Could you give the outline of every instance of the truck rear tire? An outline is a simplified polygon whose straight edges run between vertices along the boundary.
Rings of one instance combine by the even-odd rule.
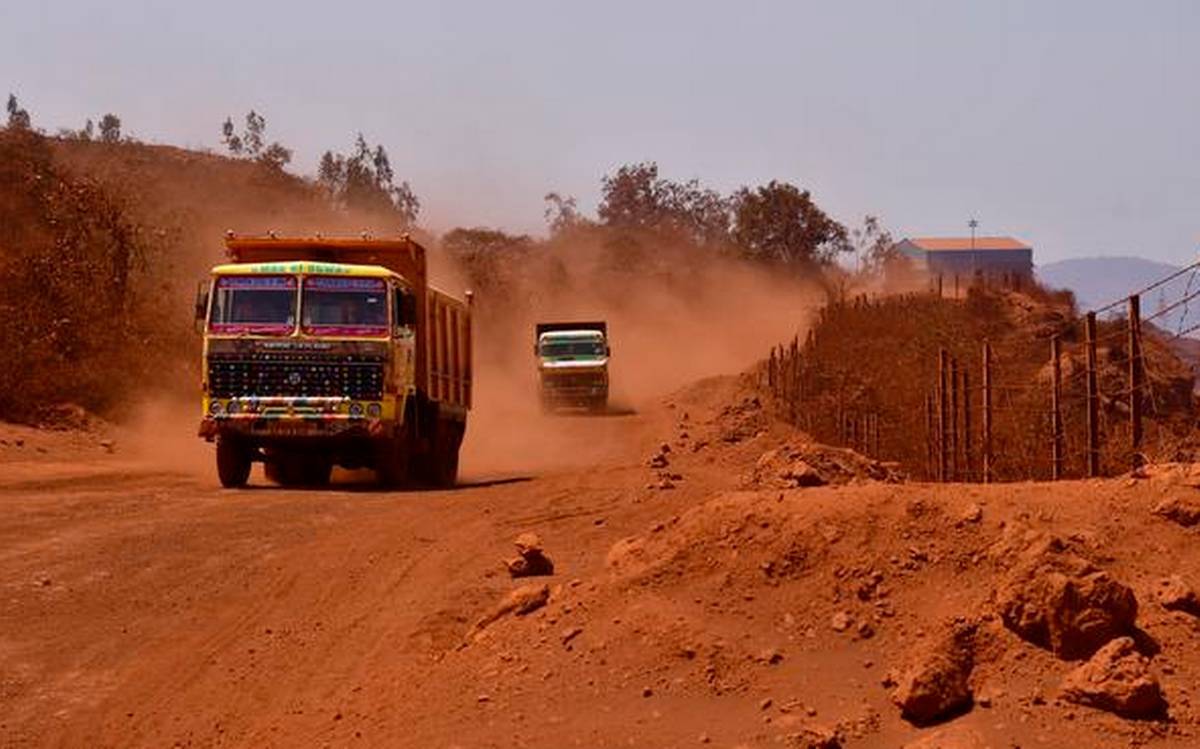
[[[426,465],[426,478],[435,486],[441,488],[451,488],[456,485],[459,465],[459,452],[466,425],[451,421],[440,421],[432,442],[432,450]]]
[[[226,488],[239,488],[245,486],[250,475],[252,464],[252,457],[250,449],[237,440],[228,438],[217,438],[216,454],[218,477],[222,486]]]

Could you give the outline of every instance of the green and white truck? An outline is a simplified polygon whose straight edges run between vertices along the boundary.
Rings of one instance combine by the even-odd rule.
[[[609,388],[608,364],[611,354],[606,321],[540,323],[536,325],[534,353],[538,361],[541,401],[544,410],[551,411],[566,407],[583,408],[593,412],[602,412],[607,409]]]

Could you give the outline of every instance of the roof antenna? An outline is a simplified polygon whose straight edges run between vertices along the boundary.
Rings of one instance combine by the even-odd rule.
[[[971,231],[971,251],[975,250],[975,235],[979,222],[973,217],[968,221],[968,225]]]

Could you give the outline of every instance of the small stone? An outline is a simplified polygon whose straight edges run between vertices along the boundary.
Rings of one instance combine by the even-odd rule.
[[[1157,593],[1160,602],[1165,609],[1173,611],[1178,611],[1190,614],[1194,616],[1200,616],[1200,602],[1195,591],[1177,574],[1160,581]]]
[[[975,503],[970,503],[965,509],[961,517],[962,521],[968,523],[976,523],[982,520],[983,512],[981,507]]]
[[[838,611],[831,618],[831,626],[835,631],[840,632],[846,631],[851,625],[853,621],[852,615],[846,611]]]
[[[562,633],[560,638],[564,646],[568,644],[583,632],[583,628],[577,626],[565,629]]]
[[[759,710],[768,710],[773,704],[772,698],[768,697],[760,701],[759,706]]]
[[[645,686],[642,690],[642,695],[644,698],[648,698],[654,695],[653,689],[649,686]]]
[[[477,703],[485,703],[490,701],[491,697],[487,694],[480,693],[477,697]]]

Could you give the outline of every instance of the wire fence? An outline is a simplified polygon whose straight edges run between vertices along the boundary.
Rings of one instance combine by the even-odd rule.
[[[1171,349],[1176,340],[1200,330],[1200,311],[1195,311],[1197,262],[1119,300],[1083,314],[1072,313],[1069,294],[1046,290],[1024,277],[976,279],[968,285],[955,282],[951,294],[940,278],[929,292],[833,300],[823,308],[807,336],[773,348],[762,370],[762,381],[778,416],[825,442],[846,446],[899,466],[912,476],[941,481],[1021,481],[1112,475],[1136,469],[1150,460],[1179,460],[1196,451],[1192,371]],[[1185,289],[1148,316],[1141,315],[1141,297],[1190,272]],[[1154,325],[1171,313],[1179,317],[1173,331]]]

